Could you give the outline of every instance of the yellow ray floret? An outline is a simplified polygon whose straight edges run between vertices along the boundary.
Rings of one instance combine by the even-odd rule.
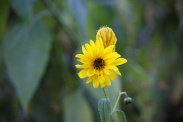
[[[101,39],[97,39],[95,43],[94,43],[91,39],[89,44],[86,44],[82,46],[82,53],[84,54],[78,54],[74,57],[77,57],[79,62],[83,63],[75,65],[76,67],[82,69],[78,74],[79,77],[82,78],[87,78],[86,82],[87,84],[91,82],[93,83],[93,87],[96,88],[100,85],[102,88],[106,86],[110,86],[111,84],[111,80],[115,80],[116,78],[116,74],[121,75],[121,74],[117,67],[119,65],[121,65],[127,62],[128,61],[124,58],[121,58],[121,55],[116,52],[113,51],[115,45],[111,45],[105,48],[104,47],[103,42]]]

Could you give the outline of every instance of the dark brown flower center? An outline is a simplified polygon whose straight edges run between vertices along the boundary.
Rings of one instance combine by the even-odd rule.
[[[94,69],[95,69],[99,70],[104,68],[105,64],[104,60],[102,58],[98,58],[94,60],[94,65],[93,63]]]

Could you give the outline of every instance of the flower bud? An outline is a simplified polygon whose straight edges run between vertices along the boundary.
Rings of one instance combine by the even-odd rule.
[[[104,45],[104,49],[105,48],[111,45],[115,45],[117,41],[117,39],[115,35],[115,34],[111,28],[107,27],[103,27],[99,29],[96,35],[96,38],[97,40],[101,38],[103,42]]]
[[[124,103],[127,105],[132,103],[133,99],[129,97],[127,97],[124,99]]]

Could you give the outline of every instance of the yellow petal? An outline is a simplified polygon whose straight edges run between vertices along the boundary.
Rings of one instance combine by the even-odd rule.
[[[95,70],[90,68],[91,69],[88,69],[87,75],[90,76],[92,76],[95,72]]]
[[[93,62],[91,60],[85,59],[79,59],[78,61],[84,64],[91,64]]]
[[[109,74],[109,76],[111,80],[115,80],[116,79],[116,75],[113,73],[112,72],[110,76]]]
[[[118,71],[120,70],[116,70],[115,73],[119,74],[118,75],[122,76],[120,72]]]
[[[111,64],[116,65],[121,65],[127,62],[128,61],[124,58],[119,58],[117,59]]]
[[[100,71],[96,69],[95,68],[95,73],[96,75],[100,75]]]
[[[104,46],[103,48],[103,43],[101,39],[97,39],[99,40],[96,40],[96,50],[95,48],[96,52],[95,56],[96,54],[96,57],[101,57],[102,53],[103,55]]]
[[[107,75],[104,75],[105,79],[105,84],[108,86],[112,85],[111,84],[111,82]]]
[[[108,75],[112,74],[111,73],[108,69],[104,68],[104,73]]]
[[[83,65],[75,65],[77,69],[78,68],[83,68]]]
[[[113,52],[114,45],[112,45],[108,46],[108,47],[104,49],[103,56],[104,57],[106,56],[104,55],[111,54],[109,53]]]
[[[89,44],[85,44],[86,49],[88,53],[91,57],[93,56],[92,49],[92,48]]]
[[[100,83],[104,83],[105,82],[105,78],[104,78],[103,74],[102,74],[98,76],[98,79]]]
[[[107,64],[111,64],[112,63],[119,57],[121,56],[117,53],[113,53],[113,56],[111,58],[105,59],[104,57],[104,59]]]
[[[113,70],[114,71],[118,70],[118,68],[114,65],[107,65],[106,68],[109,69]]]
[[[78,75],[80,78],[84,78],[87,77],[87,69],[85,69],[81,70],[78,74]]]
[[[113,57],[112,53],[107,53],[109,54],[105,54],[105,56],[103,56],[104,61],[105,60]]]
[[[93,77],[89,77],[86,82],[86,84],[90,83],[93,79]]]
[[[85,57],[84,56],[83,54],[78,54],[74,57],[81,58]]]
[[[106,81],[106,85],[109,86],[111,86],[111,81],[109,80],[110,81]]]
[[[104,83],[100,83],[100,87],[103,88],[105,87],[105,84]]]
[[[91,40],[90,39],[90,44],[93,49],[95,49],[95,45],[93,41]]]
[[[93,78],[93,87],[96,88],[100,85],[99,84],[98,77],[97,76]]]
[[[87,52],[83,44],[82,46],[82,50],[83,54],[86,54]]]

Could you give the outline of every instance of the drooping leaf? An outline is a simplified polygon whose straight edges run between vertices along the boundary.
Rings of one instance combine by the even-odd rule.
[[[103,98],[99,101],[98,105],[98,109],[100,116],[100,118],[101,122],[110,122],[111,120],[111,113],[110,115],[111,111],[111,107],[109,98]]]
[[[93,122],[94,119],[93,118],[91,109],[88,104],[87,102],[79,91],[76,91],[76,92],[70,95],[67,95],[67,96],[64,101],[64,122]]]
[[[13,81],[18,93],[18,96],[23,107],[26,108],[29,103],[31,99],[33,94],[38,86],[40,80],[43,74],[48,60],[51,44],[51,38],[50,33],[48,29],[44,24],[39,21],[35,23],[31,25],[33,26],[29,27],[22,24],[17,25],[10,29],[4,41],[3,50],[4,54],[5,62],[7,66],[8,72],[12,80]]]
[[[116,110],[112,113],[115,114],[117,114],[118,122],[127,122],[126,117],[124,112],[120,110]]]

